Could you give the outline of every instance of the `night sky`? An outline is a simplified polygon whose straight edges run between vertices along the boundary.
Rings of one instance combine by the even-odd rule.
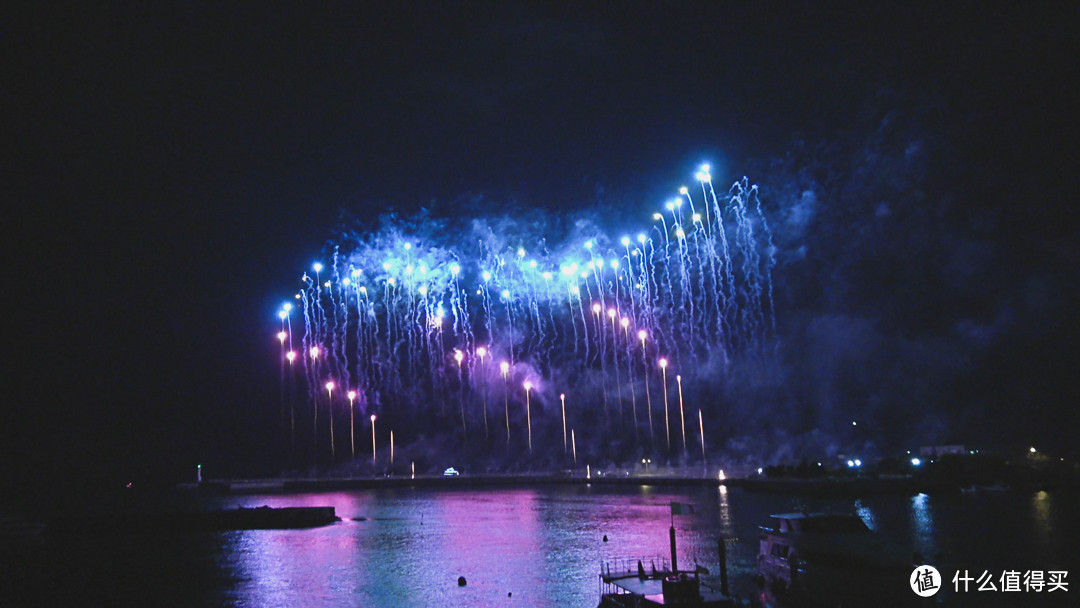
[[[216,476],[275,474],[279,469],[275,432],[278,392],[277,309],[349,219],[429,208],[450,216],[463,201],[564,216],[594,209],[642,222],[706,161],[721,186],[745,175],[757,185],[777,238],[777,321],[782,363],[766,396],[751,377],[736,405],[768,414],[771,443],[761,456],[778,453],[776,438],[801,447],[815,433],[842,443],[869,438],[840,436],[839,426],[860,417],[882,447],[959,443],[1005,448],[1030,445],[1075,458],[1078,427],[1078,229],[1080,12],[1070,3],[707,3],[385,3],[318,5],[66,4],[9,9],[0,26],[4,63],[7,378],[0,432],[5,486],[46,485],[57,476],[103,484],[174,482],[202,463]]]

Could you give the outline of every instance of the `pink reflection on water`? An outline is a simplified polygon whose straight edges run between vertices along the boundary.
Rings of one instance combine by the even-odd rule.
[[[246,506],[334,506],[339,516],[349,519],[335,525],[305,530],[230,532],[225,565],[237,580],[228,597],[243,605],[274,606],[354,605],[419,605],[486,606],[510,603],[521,605],[596,605],[596,577],[602,559],[636,557],[668,556],[669,502],[697,502],[689,497],[644,487],[637,491],[595,494],[590,488],[565,489],[555,492],[531,489],[438,491],[409,489],[238,498]],[[680,564],[690,568],[703,550],[715,554],[715,536],[707,544],[693,539],[699,516],[676,517]],[[457,586],[458,576],[467,578],[467,586]]]
[[[536,492],[529,490],[490,492],[420,492],[405,489],[398,494],[384,493],[376,500],[371,493],[340,493],[251,497],[242,498],[243,506],[334,506],[338,515],[347,520],[332,526],[304,530],[234,532],[229,565],[241,581],[232,598],[258,606],[319,606],[349,598],[350,605],[445,605],[480,606],[506,602],[510,592],[515,602],[534,605],[546,604],[542,579],[544,575],[544,532],[537,518]],[[469,582],[464,588],[457,585],[459,575]]]
[[[453,492],[434,495],[433,510],[425,515],[434,534],[427,545],[428,566],[438,577],[456,581],[458,576],[465,576],[469,584],[455,601],[463,601],[467,605],[485,605],[513,593],[513,600],[527,603],[541,601],[531,580],[542,568],[541,531],[537,521],[536,491],[523,489],[491,493],[471,492]]]
[[[269,606],[311,606],[324,605],[333,598],[352,597],[362,583],[353,574],[364,569],[366,559],[359,547],[359,539],[350,528],[359,524],[347,521],[334,525],[304,530],[258,530],[229,533],[235,537],[230,558],[241,582],[234,599],[248,605]],[[338,516],[351,519],[367,509],[372,496],[365,494],[330,493],[251,497],[246,497],[242,502],[249,507],[265,505],[275,507],[333,506]]]

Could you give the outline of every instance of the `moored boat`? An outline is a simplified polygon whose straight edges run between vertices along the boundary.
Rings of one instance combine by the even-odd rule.
[[[772,527],[762,526],[756,576],[759,591],[754,603],[765,606],[860,606],[878,604],[886,598],[891,604],[919,598],[910,592],[908,577],[916,565],[902,549],[870,530],[857,514],[807,513],[785,513],[771,516],[775,523]]]

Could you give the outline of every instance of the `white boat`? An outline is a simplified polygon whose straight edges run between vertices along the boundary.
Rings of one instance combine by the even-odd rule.
[[[804,606],[866,606],[886,603],[904,605],[903,601],[920,599],[910,589],[908,578],[916,565],[911,554],[870,530],[857,514],[801,513],[771,515],[774,522],[773,527],[762,527],[756,577],[759,590],[755,603],[767,606],[781,605]]]

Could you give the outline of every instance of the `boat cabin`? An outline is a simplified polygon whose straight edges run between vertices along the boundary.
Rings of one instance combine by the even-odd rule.
[[[799,604],[814,605],[808,600],[815,599],[831,605],[863,605],[863,600],[884,588],[895,586],[897,594],[901,596],[912,566],[902,550],[869,529],[857,514],[807,513],[785,513],[771,516],[774,525],[762,528],[756,578],[765,598],[799,598]]]

